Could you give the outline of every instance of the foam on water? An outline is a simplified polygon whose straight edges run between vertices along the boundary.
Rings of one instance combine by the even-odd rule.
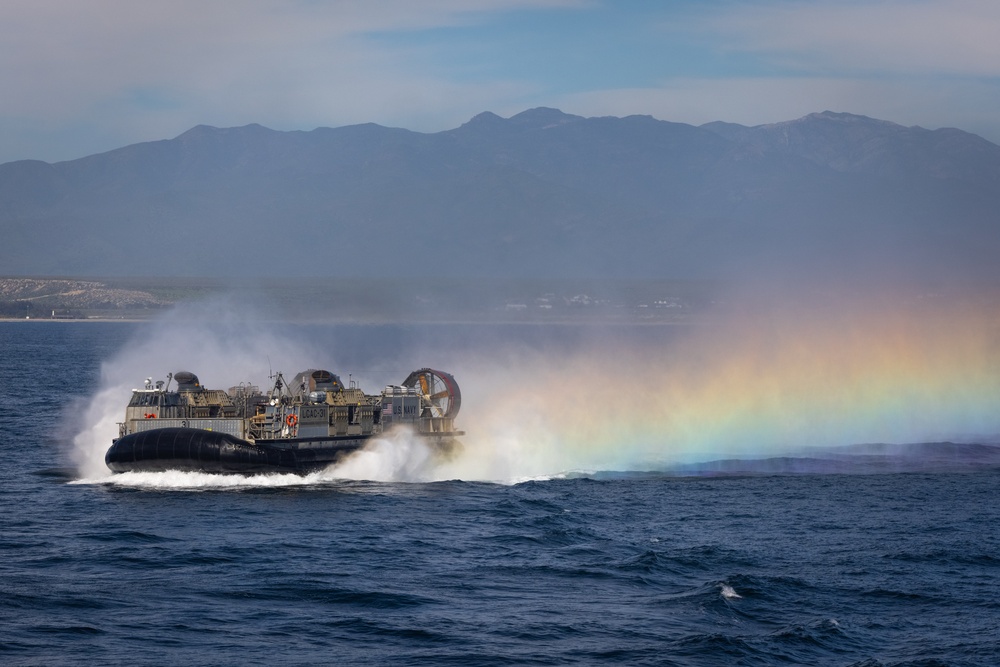
[[[727,584],[723,583],[721,586],[721,594],[723,598],[730,599],[742,599],[742,596],[737,593],[734,588]]]
[[[301,476],[288,473],[275,473],[251,475],[227,475],[198,472],[170,471],[161,472],[127,472],[95,478],[75,480],[73,484],[107,484],[124,487],[155,489],[180,489],[184,490],[207,489],[276,488],[283,487],[309,486],[320,482],[319,475]]]

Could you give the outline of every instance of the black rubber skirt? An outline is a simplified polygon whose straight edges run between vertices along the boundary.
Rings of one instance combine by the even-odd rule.
[[[364,446],[366,438],[351,437],[322,440],[283,441],[280,445],[254,444],[224,433],[190,428],[162,428],[131,434],[115,440],[105,456],[106,463],[113,472],[177,470],[228,473],[289,472],[303,474],[324,468],[359,450]]]

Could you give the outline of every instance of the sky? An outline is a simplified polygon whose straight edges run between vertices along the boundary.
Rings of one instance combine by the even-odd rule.
[[[428,133],[455,128],[484,110],[507,117],[529,108],[545,106],[584,116],[644,114],[695,125],[717,120],[753,125],[783,121],[826,110],[849,112],[926,128],[957,127],[1000,143],[1000,6],[995,0],[509,0],[172,0],[166,3],[129,0],[4,0],[0,9],[0,163],[22,159],[69,160],[139,142],[172,138],[199,124],[227,127],[258,123],[277,130],[307,130],[369,122]]]

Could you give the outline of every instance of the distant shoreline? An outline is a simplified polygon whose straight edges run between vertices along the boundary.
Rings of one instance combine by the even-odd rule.
[[[8,318],[0,317],[0,322],[41,322],[70,323],[93,322],[131,322],[129,323],[152,321],[152,318],[22,318]]]
[[[441,281],[401,287],[396,280],[353,280],[329,282],[280,281],[260,287],[243,285],[237,289],[195,279],[164,279],[153,281],[136,279],[0,278],[0,321],[156,321],[172,309],[189,303],[206,304],[202,310],[228,311],[247,303],[253,312],[264,310],[269,317],[288,322],[346,323],[561,324],[584,325],[641,324],[683,324],[699,319],[714,300],[717,287],[709,283],[656,282],[595,285],[569,281]]]
[[[280,323],[303,326],[318,326],[322,325],[341,326],[347,325],[362,326],[404,326],[408,325],[451,326],[489,325],[500,326],[604,326],[619,327],[623,326],[636,327],[658,326],[681,327],[692,327],[706,324],[706,320],[674,321],[633,321],[611,320],[565,320],[551,321],[529,320],[513,320],[463,319],[451,320],[376,319],[366,320],[351,319],[335,320],[311,320],[278,319],[274,320],[260,320],[260,322]],[[154,318],[83,318],[79,319],[59,318],[0,318],[0,323],[29,323],[38,322],[71,324],[72,323],[121,323],[134,324],[154,322]]]

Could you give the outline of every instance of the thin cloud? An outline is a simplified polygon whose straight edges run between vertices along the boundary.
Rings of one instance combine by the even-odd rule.
[[[31,2],[11,0],[0,7],[0,88],[6,92],[0,135],[26,144],[76,129],[94,136],[117,136],[108,127],[142,126],[139,134],[119,132],[121,143],[172,136],[197,123],[231,125],[258,122],[289,129],[372,121],[420,126],[419,120],[445,111],[434,130],[457,120],[447,107],[459,108],[464,118],[519,90],[522,95],[528,88],[511,80],[461,86],[431,72],[421,72],[405,59],[405,51],[382,48],[369,35],[460,25],[487,20],[497,12],[538,8],[567,8],[581,5],[573,0],[444,0],[416,3],[399,0],[378,3],[242,1],[139,3],[124,0]]]
[[[790,70],[839,72],[913,74],[947,74],[973,77],[998,76],[1000,68],[1000,4],[990,0],[890,0],[876,2],[754,3],[735,6],[710,17],[701,27],[710,41],[726,38],[724,49],[754,54]]]
[[[169,3],[138,3],[131,0],[8,0],[0,5],[0,88],[5,94],[0,116],[0,162],[21,158],[68,159],[131,143],[174,136],[199,123],[230,127],[255,122],[285,130],[374,122],[423,131],[448,130],[485,109],[508,115],[532,106],[556,106],[584,115],[647,113],[665,119],[699,123],[719,119],[751,124],[785,120],[823,109],[850,111],[923,126],[957,125],[997,141],[1000,130],[994,111],[1000,96],[992,79],[1000,66],[1000,4],[979,0],[904,0],[794,3],[765,0],[741,3],[671,3],[641,7],[583,0],[389,0],[385,2],[256,0],[181,0]],[[566,71],[504,68],[503,53],[525,46],[516,31],[499,19],[508,13],[555,9],[568,11],[583,24],[614,15],[630,17],[607,31],[607,39],[627,44],[638,28],[660,16],[664,50],[646,41],[639,57],[626,48],[610,50],[603,76],[574,68],[574,94],[564,94]],[[490,26],[497,50],[496,66],[473,77],[457,75],[453,64],[468,56],[469,27]],[[641,81],[656,81],[656,56],[669,57],[676,67],[660,83],[643,88],[614,87],[613,71],[649,72]],[[451,27],[430,41],[396,39],[406,34]],[[539,20],[538,39],[561,24]],[[691,76],[675,70],[678,62],[691,63]],[[677,43],[692,46],[675,59]]]

